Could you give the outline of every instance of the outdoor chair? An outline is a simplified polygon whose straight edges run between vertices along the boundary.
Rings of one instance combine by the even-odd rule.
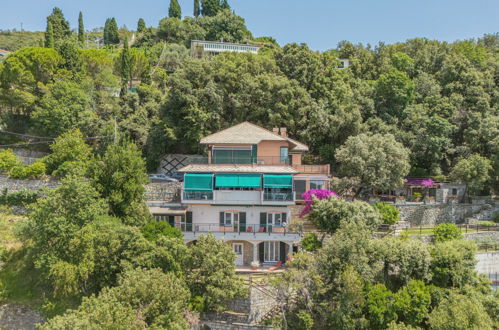
[[[283,264],[282,261],[277,262],[274,266],[273,266],[268,269],[270,271],[274,271],[280,268],[281,268],[282,264]]]

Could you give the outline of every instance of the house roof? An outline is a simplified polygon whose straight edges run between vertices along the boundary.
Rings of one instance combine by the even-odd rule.
[[[308,147],[301,143],[290,138],[282,136],[249,122],[244,122],[205,137],[200,140],[200,144],[257,144],[263,141],[289,141],[293,146],[292,151],[308,151]]]
[[[179,172],[192,173],[205,173],[203,172],[212,173],[251,173],[274,174],[296,174],[299,172],[290,166],[276,166],[254,165],[239,165],[211,164],[191,164],[178,170]]]
[[[186,213],[187,209],[186,208],[176,207],[178,208],[170,207],[161,207],[153,206],[148,208],[151,214],[155,214],[159,215],[163,214],[170,215],[182,215]]]

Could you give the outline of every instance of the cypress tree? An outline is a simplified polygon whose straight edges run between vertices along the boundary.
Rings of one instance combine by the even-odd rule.
[[[110,21],[108,27],[108,43],[111,44],[119,44],[120,41],[119,38],[118,26],[115,18],[113,16]]]
[[[137,28],[137,32],[139,32],[140,33],[145,31],[146,27],[146,26],[145,22],[143,18],[140,18],[138,21]]]
[[[181,8],[178,2],[178,0],[170,0],[169,13],[169,17],[172,18],[176,18],[181,19]]]
[[[228,0],[222,0],[221,7],[223,9],[229,9],[229,11],[231,7],[230,6],[228,2]]]
[[[54,48],[54,33],[52,23],[48,19],[47,26],[45,36],[45,47],[50,48]]]
[[[201,13],[200,10],[200,5],[199,0],[194,0],[194,15],[195,17],[199,17],[200,13]]]
[[[105,23],[104,28],[103,34],[104,44],[107,45],[110,43],[109,40],[109,30],[110,18],[108,18]]]
[[[83,17],[82,13],[80,10],[78,21],[78,40],[83,46],[83,44],[85,40],[85,35]]]
[[[123,51],[122,49],[120,60],[120,72],[122,80],[122,88],[126,89],[128,84],[130,83],[130,88],[131,86],[132,74],[132,60],[127,37],[125,37]]]
[[[202,12],[203,16],[214,16],[218,13],[221,8],[221,5],[220,0],[202,0]]]

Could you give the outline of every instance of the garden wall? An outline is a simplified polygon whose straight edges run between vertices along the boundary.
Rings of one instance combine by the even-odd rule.
[[[410,223],[412,227],[417,226],[433,226],[442,223],[449,222],[458,224],[465,223],[465,219],[472,217],[483,210],[487,206],[483,204],[434,204],[432,205],[394,205],[399,209],[401,218],[402,221],[406,221]]]

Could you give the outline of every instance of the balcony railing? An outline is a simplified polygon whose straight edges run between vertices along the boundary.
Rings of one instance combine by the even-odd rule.
[[[330,166],[331,165],[328,164],[324,165],[292,165],[293,168],[299,172],[305,174],[320,174],[329,175],[330,173]]]
[[[183,191],[182,196],[183,196],[183,200],[195,200],[200,201],[205,200],[209,200],[209,201],[213,200],[213,191]]]
[[[289,230],[287,227],[278,225],[260,225],[256,224],[236,225],[221,225],[218,223],[198,224],[194,223],[192,226],[192,231],[190,225],[188,228],[184,227],[177,227],[184,232],[202,233],[206,233],[210,232],[212,233],[235,234],[265,234],[269,235],[274,234],[280,234],[284,235],[289,234],[297,234],[297,232]]]
[[[295,200],[295,193],[293,192],[264,192],[263,195],[263,200],[266,201],[291,201],[291,202]]]

